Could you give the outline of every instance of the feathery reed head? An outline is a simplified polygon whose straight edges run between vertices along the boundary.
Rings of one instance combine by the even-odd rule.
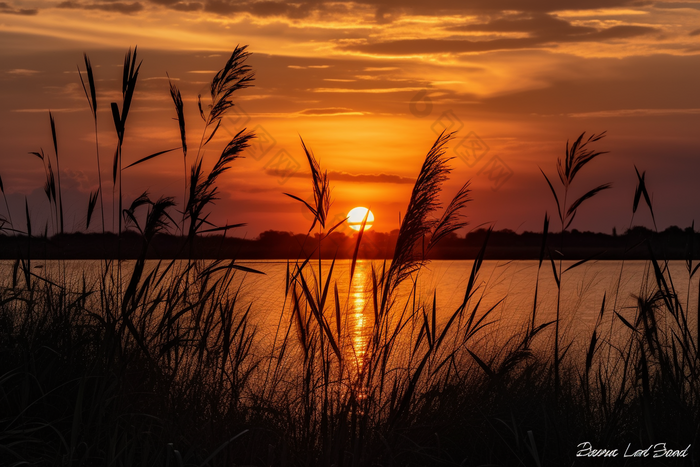
[[[438,137],[426,156],[413,190],[406,213],[403,218],[389,272],[391,283],[390,287],[394,288],[423,264],[423,258],[416,256],[415,249],[437,224],[435,232],[438,237],[442,237],[462,225],[458,219],[457,212],[468,200],[468,189],[465,184],[446,211],[442,219],[437,223],[429,217],[439,206],[438,198],[442,184],[446,179],[451,170],[447,164],[450,159],[445,157],[445,145],[453,138],[454,134],[442,132]]]
[[[234,106],[230,96],[236,91],[252,86],[252,82],[254,79],[254,74],[251,67],[244,63],[251,54],[246,51],[247,46],[237,46],[233,51],[231,56],[223,68],[216,74],[211,83],[210,90],[212,102],[210,111],[206,119],[201,104],[201,95],[198,99],[200,114],[207,124],[217,123],[224,115],[228,109]]]
[[[189,195],[185,210],[185,218],[190,220],[190,237],[196,234],[206,221],[206,216],[202,217],[204,208],[218,199],[218,188],[216,184],[217,179],[230,168],[230,164],[239,157],[244,150],[249,147],[250,140],[255,137],[253,133],[241,129],[226,146],[209,174],[205,178],[203,170],[201,157],[192,165],[189,186]]]
[[[184,113],[184,106],[182,98],[180,91],[172,82],[168,76],[171,97],[174,103],[176,110],[177,119],[179,126],[180,133],[182,145],[183,154],[186,159],[187,149],[186,135]]]
[[[309,233],[318,224],[325,229],[328,213],[331,204],[329,178],[328,180],[327,170],[322,172],[318,161],[315,157],[312,151],[307,148],[302,138],[301,143],[309,164],[311,174],[314,203],[313,207],[306,201],[294,195],[287,193],[284,194],[304,204],[314,217],[311,227],[309,229]],[[336,228],[338,224],[332,230]]]
[[[588,147],[588,145],[598,141],[606,136],[606,131],[598,134],[592,134],[589,138],[584,141],[585,133],[584,131],[570,147],[567,139],[566,152],[563,164],[561,158],[557,158],[557,165],[559,177],[563,185],[567,187],[572,183],[577,173],[589,162],[598,156],[607,153],[606,151],[597,151]]]

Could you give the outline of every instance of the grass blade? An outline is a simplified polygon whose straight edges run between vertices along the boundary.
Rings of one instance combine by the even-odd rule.
[[[152,159],[161,155],[164,154],[180,149],[180,147],[176,147],[178,148],[173,148],[166,150],[160,151],[156,153],[150,155],[138,160],[135,162],[123,168],[123,170],[125,170],[131,167],[135,166]]]
[[[370,210],[368,209],[363,219],[358,233],[352,260],[351,264],[349,284],[349,291],[351,288],[353,278],[360,246],[362,237],[366,226],[366,224]]]
[[[64,216],[62,200],[61,177],[60,168],[59,155],[57,147],[57,140],[55,122],[51,112],[49,111],[50,122],[51,126],[52,136],[55,153],[56,160],[58,189],[58,203],[59,217],[60,233],[64,233]]]
[[[98,188],[98,190],[90,194],[87,213],[86,228],[86,230],[89,229],[90,224],[94,209],[95,209],[96,204],[98,195],[100,190]]]
[[[551,182],[547,176],[541,168],[540,169],[541,173],[542,173],[546,180],[548,184],[556,202],[558,215],[560,219],[560,220],[563,224],[563,216],[561,207],[558,196]]]

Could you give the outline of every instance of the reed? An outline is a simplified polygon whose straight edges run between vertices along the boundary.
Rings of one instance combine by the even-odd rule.
[[[13,225],[11,212],[9,206],[5,192],[4,184],[0,176],[0,193],[2,193],[5,206],[7,213],[7,218],[0,218],[0,231],[6,229],[4,224],[10,223],[10,229],[12,229]]]
[[[99,140],[97,111],[98,107],[95,80],[91,62],[87,54],[84,52],[84,59],[88,81],[88,86],[86,86],[79,65],[78,68],[78,74],[91,112],[93,116],[94,129],[95,135],[95,147],[97,167],[98,183],[98,188],[96,192],[90,194],[88,213],[86,227],[86,231],[89,227],[92,212],[96,204],[96,200],[98,193],[100,198],[101,224],[103,234],[105,230],[104,206],[102,184],[102,175],[99,151]]]
[[[549,253],[553,274],[558,288],[556,307],[554,350],[553,360],[554,364],[554,375],[555,397],[559,395],[561,382],[560,371],[561,361],[568,350],[568,345],[562,353],[560,346],[561,288],[562,274],[583,264],[588,260],[577,263],[564,271],[562,264],[564,256],[564,232],[571,225],[581,205],[601,192],[612,187],[609,183],[602,184],[586,192],[570,204],[567,203],[571,186],[579,171],[597,157],[606,153],[592,149],[588,145],[598,141],[605,136],[605,132],[598,134],[593,134],[584,140],[585,131],[570,146],[567,140],[565,158],[557,158],[557,173],[563,189],[563,194],[558,194],[547,175],[540,169],[550,188],[556,204],[561,227],[560,232],[561,244],[558,253],[558,269],[555,265],[553,253]]]

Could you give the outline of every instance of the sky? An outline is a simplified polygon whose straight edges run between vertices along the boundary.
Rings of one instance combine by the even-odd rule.
[[[233,134],[246,127],[258,135],[253,145],[219,181],[220,197],[209,218],[215,225],[247,223],[234,234],[251,238],[268,229],[306,233],[311,217],[286,192],[309,200],[312,186],[300,139],[312,150],[331,180],[333,203],[328,217],[341,220],[353,206],[368,206],[375,215],[375,230],[397,229],[424,157],[442,130],[457,132],[446,150],[453,170],[441,193],[445,203],[469,180],[473,197],[465,212],[471,228],[487,225],[519,231],[540,230],[545,212],[555,217],[556,207],[542,171],[557,185],[556,160],[580,134],[607,133],[593,148],[606,152],[583,169],[571,187],[568,202],[597,185],[611,181],[613,187],[582,206],[570,228],[608,232],[625,230],[631,223],[651,226],[651,218],[644,207],[631,219],[637,169],[645,172],[658,227],[688,226],[700,216],[700,2],[625,0],[472,0],[249,1],[215,0],[194,1],[4,0],[0,4],[0,176],[14,226],[24,226],[26,200],[35,231],[56,232],[44,190],[45,168],[36,151],[55,161],[48,110],[55,119],[67,231],[85,231],[89,195],[99,186],[92,116],[77,73],[87,52],[94,69],[97,90],[99,151],[107,224],[113,219],[111,167],[117,140],[109,103],[121,101],[122,68],[125,52],[136,45],[142,64],[122,147],[124,165],[156,152],[181,146],[167,77],[182,91],[190,154],[195,154],[204,126],[197,109],[197,95],[207,96],[209,83],[237,46],[248,45],[255,86],[235,93],[233,107],[203,154],[204,166],[209,169]],[[184,171],[182,152],[177,149],[122,172],[125,205],[147,190],[151,197],[174,196],[181,207]],[[99,206],[89,230],[99,231]],[[2,200],[0,215],[9,218]]]

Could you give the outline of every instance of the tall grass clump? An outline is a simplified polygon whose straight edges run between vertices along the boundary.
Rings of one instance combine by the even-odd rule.
[[[254,331],[247,307],[240,304],[237,271],[258,272],[231,262],[171,261],[153,263],[145,260],[157,235],[178,227],[170,212],[175,208],[174,198],[163,196],[153,200],[147,190],[123,210],[122,172],[172,150],[162,151],[123,167],[122,153],[126,124],[141,66],[135,51],[126,54],[122,85],[123,105],[110,105],[118,138],[112,178],[118,211],[118,233],[124,224],[141,235],[143,245],[135,262],[108,261],[78,270],[64,264],[56,270],[49,262],[42,271],[31,265],[32,251],[28,249],[3,275],[0,308],[1,375],[3,416],[0,426],[0,464],[12,465],[205,465],[211,462],[225,462],[229,445],[247,430],[241,425],[247,417],[239,405],[259,357],[252,350]],[[217,180],[241,154],[253,134],[241,133],[224,147],[212,170],[204,170],[201,156],[192,168],[192,193],[184,210],[191,222],[185,244],[204,231],[227,230],[236,226],[218,227],[207,220],[209,207],[217,200]],[[44,163],[46,178],[45,188],[55,233],[64,232],[56,126],[51,115],[54,161],[42,151],[33,153]],[[219,120],[231,106],[232,93],[241,87],[229,82],[243,59],[239,47],[213,82],[219,101],[212,111]],[[83,84],[96,127],[97,123],[97,94],[90,60],[85,56],[89,85]],[[96,133],[98,189],[90,195],[87,212],[87,229],[102,191],[99,146]],[[32,226],[26,205],[26,243],[31,246]],[[185,153],[184,122],[180,122]]]
[[[476,354],[483,347],[480,342],[491,324],[489,317],[499,303],[486,309],[480,305],[484,291],[478,276],[487,250],[484,244],[473,264],[462,304],[448,313],[446,320],[438,318],[436,296],[422,297],[417,286],[418,277],[429,250],[444,237],[466,225],[462,212],[470,198],[468,184],[463,185],[438,216],[440,190],[450,171],[445,149],[453,134],[441,134],[426,155],[402,221],[393,258],[380,264],[372,263],[366,285],[367,295],[365,313],[373,319],[367,339],[355,340],[349,327],[350,303],[342,299],[334,274],[337,260],[332,260],[325,274],[311,267],[310,257],[296,262],[289,270],[287,280],[291,311],[286,332],[275,347],[281,349],[275,363],[272,388],[278,390],[267,399],[276,410],[288,414],[287,430],[282,436],[305,456],[298,460],[302,465],[360,465],[415,462],[433,465],[443,454],[431,451],[436,444],[454,448],[471,421],[454,417],[455,412],[464,415],[464,397],[475,397],[489,380],[498,380],[529,356],[528,344],[543,328],[534,329],[515,337],[499,354],[483,359]],[[312,224],[323,226],[329,206],[327,179],[318,162],[304,144],[311,171],[315,205],[304,202],[303,197],[291,196],[306,205],[314,217]],[[366,218],[357,236],[358,246],[351,261],[349,284],[352,280]],[[319,244],[336,226],[319,235]],[[293,364],[297,361],[303,362],[300,369]],[[299,350],[293,351],[295,341]]]

